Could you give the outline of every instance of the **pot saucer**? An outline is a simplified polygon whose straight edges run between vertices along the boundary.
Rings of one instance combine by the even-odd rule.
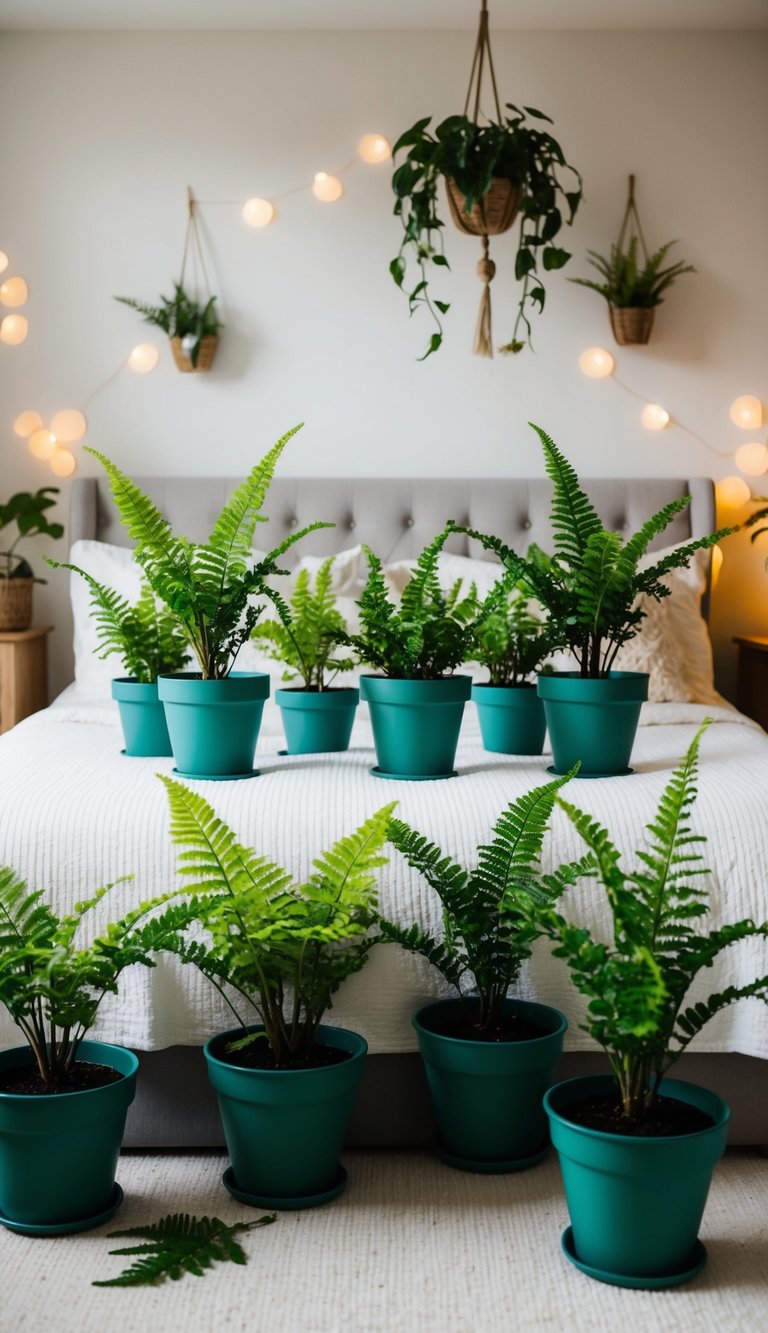
[[[635,774],[635,771],[632,767],[616,772],[603,774],[599,773],[586,773],[580,772],[574,775],[576,780],[602,780],[614,777],[621,777]],[[545,771],[556,776],[565,776],[552,765],[549,765]]]
[[[93,1229],[110,1220],[123,1202],[124,1194],[119,1184],[115,1183],[107,1208],[89,1218],[76,1219],[66,1222],[50,1224],[32,1224],[13,1221],[0,1212],[0,1224],[10,1230],[23,1234],[34,1236],[56,1236],[77,1233]]]
[[[501,1161],[488,1161],[464,1158],[454,1155],[444,1148],[439,1142],[435,1141],[432,1146],[434,1152],[439,1159],[448,1165],[456,1169],[476,1174],[491,1175],[509,1174],[525,1170],[536,1165],[542,1161],[549,1151],[549,1142],[537,1152],[525,1158],[518,1158]]]
[[[572,1226],[568,1226],[562,1234],[561,1241],[562,1251],[571,1263],[588,1277],[604,1283],[624,1288],[645,1290],[662,1289],[680,1285],[692,1279],[701,1272],[707,1261],[707,1251],[702,1242],[697,1239],[691,1256],[691,1262],[682,1270],[676,1273],[659,1276],[621,1275],[595,1268],[586,1264],[577,1257],[573,1244]]]
[[[223,1174],[221,1180],[223,1185],[234,1198],[245,1205],[287,1211],[292,1211],[321,1205],[331,1201],[340,1195],[347,1186],[348,1176],[344,1167],[340,1164],[332,1187],[315,1195],[299,1196],[271,1196],[260,1194],[253,1194],[240,1190],[236,1184],[231,1164]]]
[[[236,781],[249,779],[260,775],[260,770],[255,768],[246,772],[234,774],[211,774],[189,773],[180,771],[174,766],[171,771],[176,776],[184,778],[188,780],[207,781]]]
[[[458,777],[458,771],[454,770],[450,772],[426,775],[393,773],[382,771],[378,766],[374,766],[368,771],[378,778],[389,780],[414,781],[438,781]]]

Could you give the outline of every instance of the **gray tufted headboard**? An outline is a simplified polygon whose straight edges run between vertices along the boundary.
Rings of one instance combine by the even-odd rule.
[[[449,518],[501,537],[518,550],[535,541],[545,549],[552,545],[548,518],[552,484],[546,479],[338,479],[276,478],[271,485],[264,511],[271,522],[257,529],[256,544],[273,547],[294,530],[319,519],[335,522],[336,528],[313,533],[296,550],[324,556],[364,540],[386,561],[413,558]],[[657,548],[712,532],[715,520],[713,481],[705,478],[663,479],[593,479],[582,482],[607,527],[617,531],[633,530],[668,501],[690,493],[691,504],[652,545]],[[199,542],[207,537],[223,504],[237,482],[229,478],[138,478],[137,480],[176,530]],[[105,478],[75,479],[71,490],[70,539],[91,538],[119,545],[131,544],[121,525]],[[457,536],[450,547],[456,552],[491,559],[475,541]]]

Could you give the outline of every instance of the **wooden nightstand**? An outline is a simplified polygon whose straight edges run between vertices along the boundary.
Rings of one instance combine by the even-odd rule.
[[[768,731],[768,637],[754,636],[734,637],[733,642],[738,645],[737,704],[741,711],[758,722],[764,729]]]
[[[30,714],[47,706],[47,637],[53,626],[40,626],[21,631],[0,632],[0,735]]]

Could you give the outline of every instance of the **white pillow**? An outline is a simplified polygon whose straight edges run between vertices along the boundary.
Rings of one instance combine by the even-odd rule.
[[[461,580],[463,585],[462,592],[467,595],[473,582],[482,601],[503,573],[503,566],[497,561],[475,559],[442,551],[438,558],[438,575],[441,588],[446,592],[450,591],[457,581]],[[398,601],[411,577],[416,563],[414,560],[403,560],[384,567],[384,575],[394,599]]]
[[[367,562],[363,558],[362,545],[358,545],[340,552],[335,555],[331,569],[332,579],[332,591],[339,597],[357,598],[362,590],[367,576]],[[294,573],[305,569],[313,580],[328,557],[305,555],[300,559]]]
[[[117,654],[101,660],[96,625],[91,613],[91,590],[88,582],[73,571],[70,575],[70,596],[74,626],[73,638],[75,681],[81,692],[93,698],[111,698],[111,680],[122,673],[123,669]],[[84,539],[75,542],[70,551],[69,562],[79,566],[97,580],[132,602],[139,598],[141,587],[141,572],[130,548]]]

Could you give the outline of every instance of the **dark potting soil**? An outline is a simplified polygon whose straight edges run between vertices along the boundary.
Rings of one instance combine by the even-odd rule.
[[[55,1088],[50,1088],[44,1083],[35,1066],[19,1066],[3,1071],[0,1075],[0,1092],[21,1095],[47,1095],[51,1093],[63,1093],[80,1092],[102,1087],[121,1080],[124,1076],[119,1071],[109,1066],[82,1061],[76,1062],[69,1072],[57,1084]]]
[[[497,1025],[490,1028],[482,1028],[477,1024],[467,1020],[441,1030],[442,1035],[459,1039],[491,1043],[501,1043],[523,1041],[541,1038],[550,1034],[551,1030],[536,1023],[525,1017],[515,1014],[505,1014]]]
[[[262,1070],[298,1070],[322,1068],[342,1063],[351,1057],[351,1052],[322,1043],[316,1043],[311,1047],[309,1059],[277,1062],[273,1052],[265,1039],[258,1039],[243,1049],[234,1051],[227,1051],[228,1041],[221,1038],[211,1046],[212,1054],[218,1059],[235,1067]]]
[[[614,1093],[591,1096],[561,1109],[560,1114],[569,1121],[598,1131],[632,1137],[672,1137],[694,1133],[710,1128],[715,1122],[709,1114],[681,1100],[660,1095],[650,1110],[646,1112],[641,1120],[629,1119],[624,1113],[620,1102]]]

